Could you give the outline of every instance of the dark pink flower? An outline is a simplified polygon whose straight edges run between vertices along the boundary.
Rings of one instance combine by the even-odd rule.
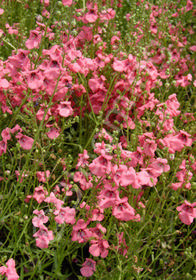
[[[15,136],[18,140],[18,142],[22,148],[26,150],[30,150],[32,148],[34,140],[31,138],[27,136],[20,133],[20,132]]]
[[[82,269],[81,267],[80,271],[82,275],[82,276],[87,277],[91,277],[93,274],[95,270],[96,272],[96,262],[93,260],[89,258],[86,258],[86,260],[82,265]]]

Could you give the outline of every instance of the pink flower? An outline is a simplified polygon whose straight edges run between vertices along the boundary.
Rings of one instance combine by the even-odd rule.
[[[30,89],[35,89],[33,90],[40,88],[43,84],[43,78],[41,73],[36,70],[32,70],[34,71],[28,71],[26,75],[27,75],[27,84]]]
[[[107,240],[103,239],[104,240],[100,239],[96,239],[98,240],[92,240],[90,241],[91,245],[89,248],[89,252],[94,256],[96,257],[101,256],[103,258],[107,257],[108,253],[109,244]]]
[[[43,248],[48,248],[48,245],[50,241],[54,239],[53,234],[53,232],[52,231],[48,231],[48,230],[45,226],[40,224],[40,228],[33,236],[33,237],[37,237],[36,242],[36,246],[42,249]]]
[[[41,3],[44,3],[44,6],[49,6],[49,0],[41,0]]]
[[[69,224],[74,224],[75,222],[75,215],[76,213],[74,208],[67,207],[63,208],[63,207],[59,209],[54,211],[55,216],[56,214],[55,220],[57,223],[62,224],[65,222]]]
[[[41,182],[45,183],[46,181],[46,179],[47,177],[47,181],[50,175],[50,171],[48,170],[45,172],[38,171],[36,174],[39,182]],[[46,174],[46,178],[45,176]]]
[[[1,16],[4,12],[4,9],[0,9],[0,14]]]
[[[181,222],[187,225],[190,225],[193,221],[195,217],[196,219],[196,208],[193,207],[196,207],[196,202],[192,203],[192,204],[185,200],[183,204],[182,205],[177,207],[176,209],[181,213],[179,213],[179,217],[181,221]]]
[[[15,136],[18,140],[18,142],[22,148],[26,150],[30,150],[32,148],[34,140],[31,138],[27,136],[20,133],[20,132]]]
[[[71,106],[71,102],[67,101],[63,101],[65,102],[60,102],[60,105],[58,105],[58,109],[57,110],[60,116],[65,117],[71,116],[73,112],[73,110]]]
[[[60,134],[58,129],[53,127],[52,127],[48,133],[47,131],[47,136],[51,139],[56,139],[59,135]]]
[[[1,142],[0,140],[0,156],[4,153],[6,153],[7,147],[7,141],[2,140]]]
[[[147,156],[154,157],[154,154],[156,150],[157,146],[157,145],[154,140],[146,139],[144,145],[144,152]]]
[[[41,42],[41,36],[40,32],[39,32],[36,30],[31,30],[30,32],[30,36],[28,40],[25,42],[25,46],[29,49],[37,48],[38,49]]]
[[[193,9],[193,3],[189,0],[187,0],[186,11],[187,12]]]
[[[38,211],[40,210],[37,210],[37,209],[32,212],[36,215],[38,215],[32,219],[32,222],[35,227],[39,227],[45,223],[47,223],[49,218],[46,216],[45,215],[43,210]]]
[[[91,277],[93,274],[95,270],[96,272],[96,266],[95,268],[96,263],[95,261],[89,258],[86,258],[86,260],[82,265],[82,269],[81,267],[80,271],[82,275],[82,276],[87,277]]]
[[[84,15],[84,19],[86,22],[93,23],[97,20],[98,16],[97,14],[98,10],[97,3],[96,5],[95,3],[93,8],[93,3],[88,2],[87,5],[88,11],[89,12]]]
[[[43,186],[39,185],[41,186],[36,187],[33,195],[33,198],[39,203],[43,202],[45,200],[46,196],[48,193],[46,190],[44,190]]]
[[[99,158],[94,159],[92,163],[89,166],[90,171],[95,175],[100,176],[104,176],[109,173],[111,172],[111,164],[110,160],[112,159],[112,156],[104,155],[102,156],[97,157]]]
[[[87,229],[88,222],[84,223],[86,222],[82,219],[79,219],[76,224],[77,225],[73,226],[72,237],[71,241],[78,241],[79,243],[83,243],[87,241],[90,237],[92,235],[90,231],[88,230],[90,229]]]
[[[77,169],[81,166],[82,167],[84,167],[89,164],[87,160],[88,160],[89,157],[88,154],[87,150],[84,150],[83,153],[78,155],[79,159],[78,157],[78,162],[76,166],[76,170]]]
[[[62,206],[64,203],[63,201],[57,198],[56,197],[54,193],[52,192],[51,192],[49,197],[45,198],[45,199],[44,201],[49,203],[53,203],[55,206],[58,211]]]
[[[116,217],[118,219],[124,221],[134,220],[139,221],[140,219],[140,215],[135,215],[135,209],[130,206],[128,202],[128,198],[126,197],[123,198],[118,200],[118,201],[114,207],[113,208],[112,215]]]
[[[0,274],[4,275],[5,273],[5,277],[6,276],[8,280],[15,280],[19,279],[19,276],[16,271],[15,266],[15,262],[12,258],[10,259],[6,262],[7,267],[5,266],[0,267]]]
[[[72,0],[62,0],[62,4],[65,6],[71,6],[72,4]]]
[[[5,128],[1,133],[1,137],[2,135],[3,140],[7,142],[7,140],[10,140],[11,138],[11,134],[10,136],[11,129],[7,127],[8,128]]]

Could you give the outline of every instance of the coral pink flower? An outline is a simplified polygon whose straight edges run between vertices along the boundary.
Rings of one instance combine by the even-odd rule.
[[[101,256],[103,258],[107,257],[108,253],[109,244],[107,240],[98,239],[96,240],[92,240],[90,241],[91,245],[89,248],[89,252],[94,256],[96,257]]]
[[[75,222],[75,215],[76,213],[74,208],[67,207],[63,208],[63,207],[59,209],[54,211],[55,216],[56,214],[55,220],[57,223],[62,224],[65,222],[69,224],[74,224]]]
[[[170,170],[170,166],[167,163],[167,159],[157,158],[156,159],[152,161],[153,162],[148,165],[148,168],[150,168],[152,173],[155,177],[161,176],[160,175],[164,172],[166,172]]]
[[[124,232],[120,232],[122,233],[117,233],[118,242],[118,246],[115,246],[115,247],[118,251],[118,252],[124,256],[126,256],[127,252],[129,247],[127,246],[125,238],[123,238],[123,236]]]
[[[15,262],[12,258],[10,259],[6,262],[6,266],[4,266],[0,267],[0,274],[4,275],[6,276],[8,280],[15,280],[19,279],[19,275],[17,273],[15,267]]]
[[[30,32],[30,36],[28,40],[25,43],[25,45],[28,49],[39,48],[39,46],[41,42],[41,36],[40,32],[39,32],[36,30],[31,30]]]
[[[91,277],[93,274],[95,270],[96,272],[96,262],[93,260],[89,258],[86,258],[86,260],[82,265],[82,269],[81,267],[80,271],[82,275],[82,276],[87,277]]]
[[[40,211],[36,209],[36,210],[33,211],[33,214],[38,215],[32,219],[32,222],[35,227],[39,227],[45,223],[47,223],[49,219],[47,216],[46,217],[43,210],[40,210]]]
[[[179,215],[179,219],[180,217],[181,222],[187,225],[190,225],[193,221],[195,217],[196,219],[196,208],[193,207],[196,207],[196,202],[192,203],[192,204],[185,200],[183,204],[180,206],[179,206],[176,208],[179,213],[180,211]]]
[[[30,150],[32,148],[34,140],[31,138],[27,136],[20,133],[20,132],[15,136],[18,140],[18,142],[22,148],[26,150]]]

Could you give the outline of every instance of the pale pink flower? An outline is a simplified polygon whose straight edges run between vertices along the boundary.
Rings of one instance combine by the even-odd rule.
[[[1,16],[4,12],[4,9],[0,9],[0,14]]]

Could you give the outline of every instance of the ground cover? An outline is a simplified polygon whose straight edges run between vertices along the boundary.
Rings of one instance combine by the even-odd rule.
[[[194,279],[196,275],[195,249],[196,223],[196,124],[196,70],[195,66],[196,38],[196,8],[192,1],[149,1],[110,0],[87,1],[57,0],[12,1],[0,1],[0,152],[0,276],[4,279],[103,279]]]

